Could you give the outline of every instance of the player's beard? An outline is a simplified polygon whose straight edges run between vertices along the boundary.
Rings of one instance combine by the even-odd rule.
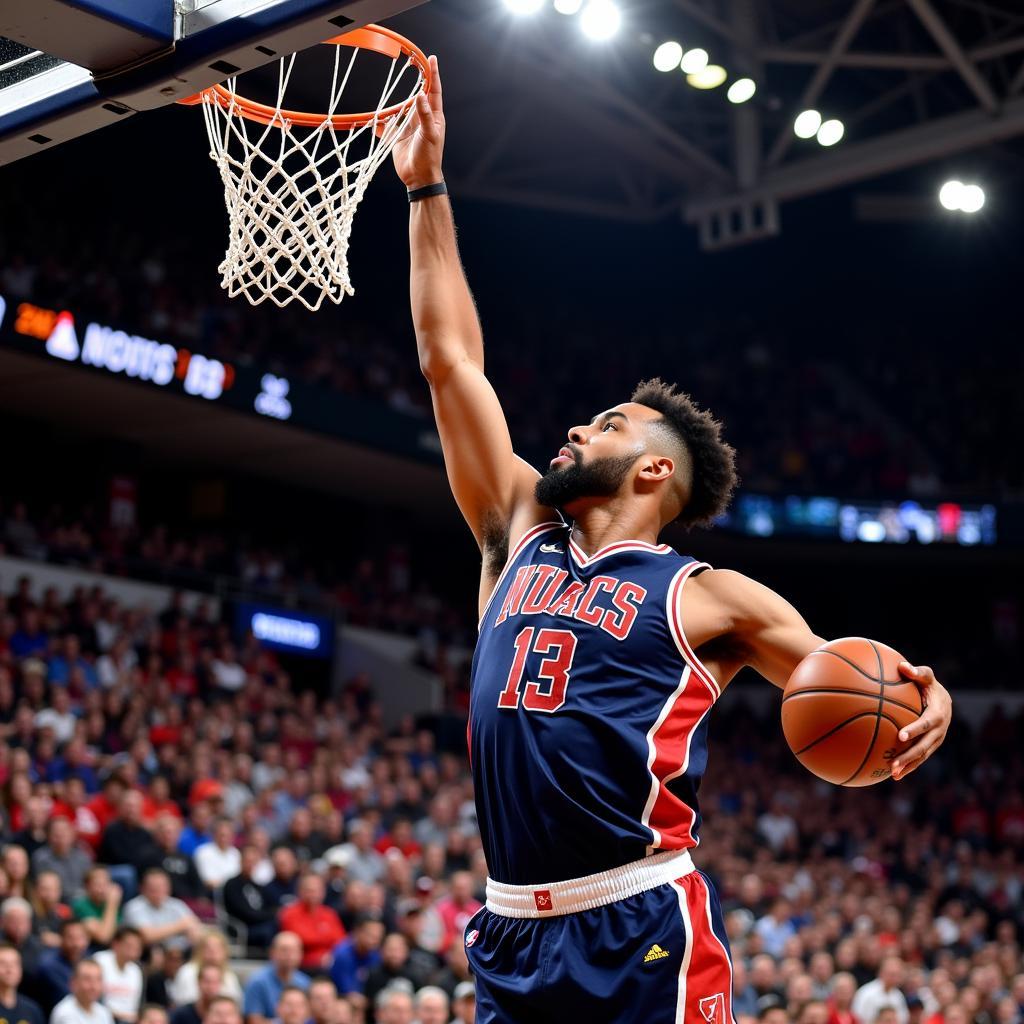
[[[633,454],[592,459],[587,464],[575,459],[570,466],[553,466],[537,482],[535,488],[535,499],[541,505],[558,509],[564,509],[574,502],[584,498],[610,497],[620,489],[636,461],[637,453]]]

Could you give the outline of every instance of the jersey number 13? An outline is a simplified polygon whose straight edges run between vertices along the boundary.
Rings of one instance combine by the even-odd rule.
[[[552,713],[564,706],[577,639],[574,633],[568,630],[526,627],[517,636],[514,642],[515,654],[506,685],[498,700],[498,708],[515,709],[522,703],[523,708],[530,711]],[[523,687],[527,658],[531,652],[544,657],[538,668],[538,681],[527,681]]]

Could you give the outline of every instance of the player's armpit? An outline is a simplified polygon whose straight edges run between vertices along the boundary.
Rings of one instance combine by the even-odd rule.
[[[681,610],[691,643],[697,646],[721,639],[727,641],[741,663],[752,667],[776,686],[783,688],[795,668],[804,657],[827,641],[814,633],[796,609],[778,594],[750,578],[731,570],[706,570],[694,578],[692,591],[687,595],[685,587],[680,599],[686,604]]]

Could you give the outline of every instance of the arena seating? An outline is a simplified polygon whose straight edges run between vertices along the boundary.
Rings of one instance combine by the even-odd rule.
[[[657,375],[677,381],[726,422],[728,437],[739,450],[741,478],[748,489],[860,497],[944,497],[992,500],[1019,496],[1024,466],[1014,446],[991,446],[993,431],[1014,437],[1020,425],[1009,389],[1024,369],[1019,348],[1010,341],[967,371],[950,357],[958,338],[944,348],[927,332],[919,344],[894,328],[859,323],[854,309],[827,343],[752,321],[737,311],[719,312],[716,319],[663,325],[632,319],[627,326],[610,315],[580,323],[578,310],[544,308],[538,313],[518,307],[486,324],[489,366],[520,449],[529,457],[551,456],[572,424],[619,400],[640,378]],[[313,318],[292,308],[269,316],[223,298],[212,276],[195,276],[180,239],[147,251],[125,225],[109,225],[111,236],[101,252],[60,242],[64,226],[57,222],[48,233],[12,230],[0,243],[0,294],[76,310],[147,336],[195,348],[240,366],[253,365],[343,393],[372,397],[403,411],[429,416],[429,397],[416,367],[413,338],[403,310],[387,311],[375,305],[363,321],[358,308],[325,311]],[[554,372],[544,355],[555,347],[567,372]],[[953,400],[939,383],[956,386],[956,417],[946,414]],[[55,251],[80,256],[82,264],[52,258]],[[22,214],[9,210],[12,223]]]
[[[268,1000],[264,956],[287,966],[292,930],[306,941],[298,954],[306,976],[333,978],[328,1010],[302,1011],[322,1024],[390,1019],[388,1005],[418,998],[428,1004],[450,996],[462,1022],[473,1019],[460,933],[479,904],[485,875],[467,766],[462,752],[439,750],[435,735],[410,723],[385,733],[372,692],[357,684],[331,700],[295,692],[272,655],[251,646],[233,655],[221,623],[104,604],[102,594],[80,594],[65,604],[36,592],[30,583],[2,597],[10,628],[0,641],[0,771],[3,788],[0,927],[26,965],[21,990],[51,1008],[85,946],[108,948],[119,919],[147,937],[141,959],[146,999],[172,1007],[195,996],[195,967],[231,956],[220,984],[236,999],[241,988],[251,1023],[278,1012]],[[1018,744],[1024,723],[995,710],[975,733],[959,722],[942,754],[900,785],[845,791],[816,782],[786,756],[779,730],[734,701],[714,719],[699,860],[720,888],[735,956],[737,1017],[803,1024],[884,1024],[883,1005],[895,1005],[897,1022],[1018,1024],[1024,999],[1021,939],[1024,922],[1024,764]],[[153,867],[168,871],[171,900],[165,903]]]

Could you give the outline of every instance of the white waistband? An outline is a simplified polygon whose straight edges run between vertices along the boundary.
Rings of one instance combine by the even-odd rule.
[[[659,853],[605,872],[559,882],[525,886],[500,883],[488,878],[486,888],[486,908],[499,916],[518,918],[536,918],[577,913],[619,901],[668,883],[692,872],[694,867],[689,850]]]

